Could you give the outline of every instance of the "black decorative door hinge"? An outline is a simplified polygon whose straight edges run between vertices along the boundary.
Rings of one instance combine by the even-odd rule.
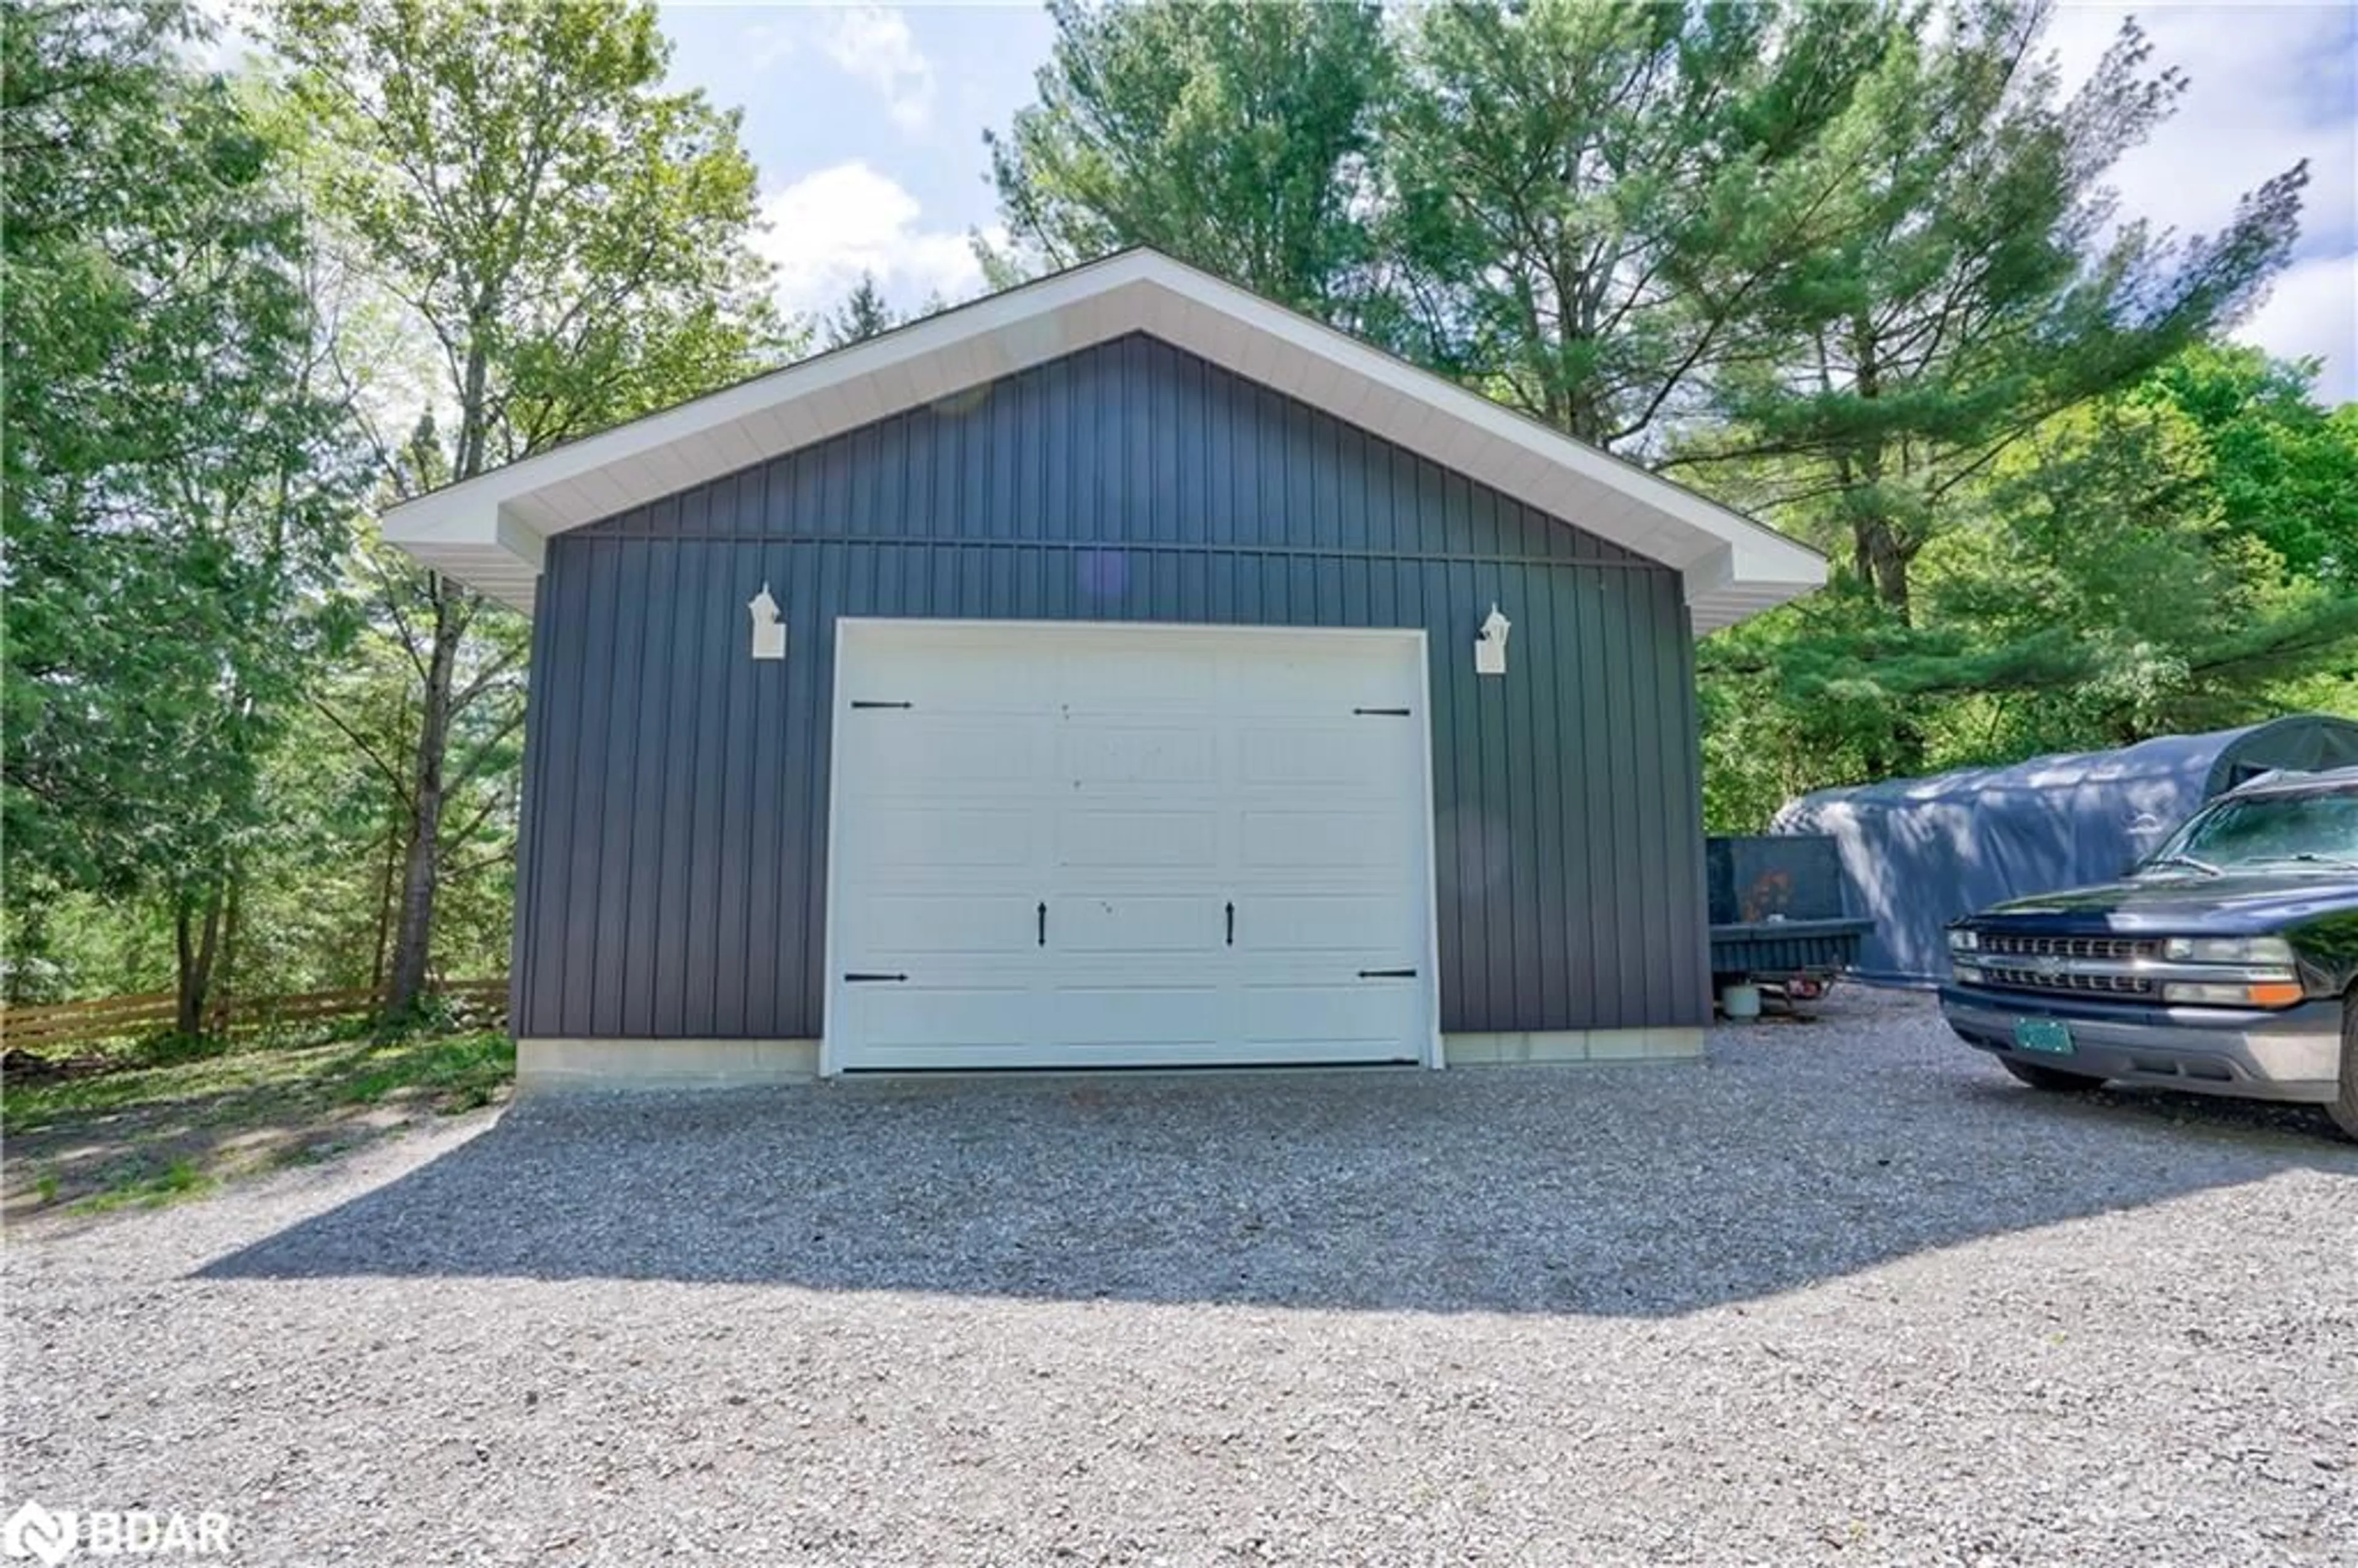
[[[914,705],[909,701],[892,701],[860,699],[854,699],[849,704],[852,709],[912,709]]]
[[[1415,978],[1418,972],[1415,968],[1396,968],[1394,969],[1363,969],[1357,972],[1360,979],[1398,979]]]
[[[903,973],[867,972],[847,972],[843,977],[845,983],[866,983],[905,982],[909,977]]]

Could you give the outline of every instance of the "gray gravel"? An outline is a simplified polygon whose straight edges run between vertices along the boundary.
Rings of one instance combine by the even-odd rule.
[[[2310,1113],[2149,1095],[2037,1097],[1952,1043],[1921,1002],[1848,991],[1817,1022],[1723,1030],[1702,1065],[959,1084],[545,1101],[475,1117],[175,1210],[21,1227],[10,1236],[5,1497],[80,1508],[222,1509],[235,1515],[235,1563],[789,1562],[2346,1563],[2358,1560],[2358,1157]]]

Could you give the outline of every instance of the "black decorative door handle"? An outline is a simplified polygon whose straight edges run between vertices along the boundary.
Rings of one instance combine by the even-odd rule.
[[[1235,934],[1236,908],[1234,903],[1230,902],[1226,906],[1226,944],[1233,947]]]
[[[1047,906],[1043,900],[1037,906],[1037,945],[1044,948],[1047,919]]]

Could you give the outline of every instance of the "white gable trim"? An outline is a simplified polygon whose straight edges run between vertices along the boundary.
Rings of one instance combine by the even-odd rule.
[[[1152,251],[1134,250],[1048,277],[738,384],[407,502],[386,514],[384,536],[431,566],[529,612],[546,538],[910,408],[1138,330],[1302,401],[1680,572],[1697,632],[1725,626],[1813,589],[1826,579],[1823,556],[1740,514],[1286,308]]]

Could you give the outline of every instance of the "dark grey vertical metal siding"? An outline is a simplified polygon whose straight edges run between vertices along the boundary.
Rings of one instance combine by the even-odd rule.
[[[835,618],[843,615],[1423,627],[1430,631],[1442,1011],[1450,1032],[1693,1024],[1706,1017],[1704,885],[1692,649],[1676,574],[1299,403],[1141,335],[1112,342],[835,438],[550,541],[535,635],[514,996],[517,1032],[533,1036],[811,1037],[821,1031],[824,868]],[[745,602],[766,580],[789,625],[786,660],[752,662]],[[1475,676],[1470,643],[1494,600],[1514,622],[1507,677]]]

